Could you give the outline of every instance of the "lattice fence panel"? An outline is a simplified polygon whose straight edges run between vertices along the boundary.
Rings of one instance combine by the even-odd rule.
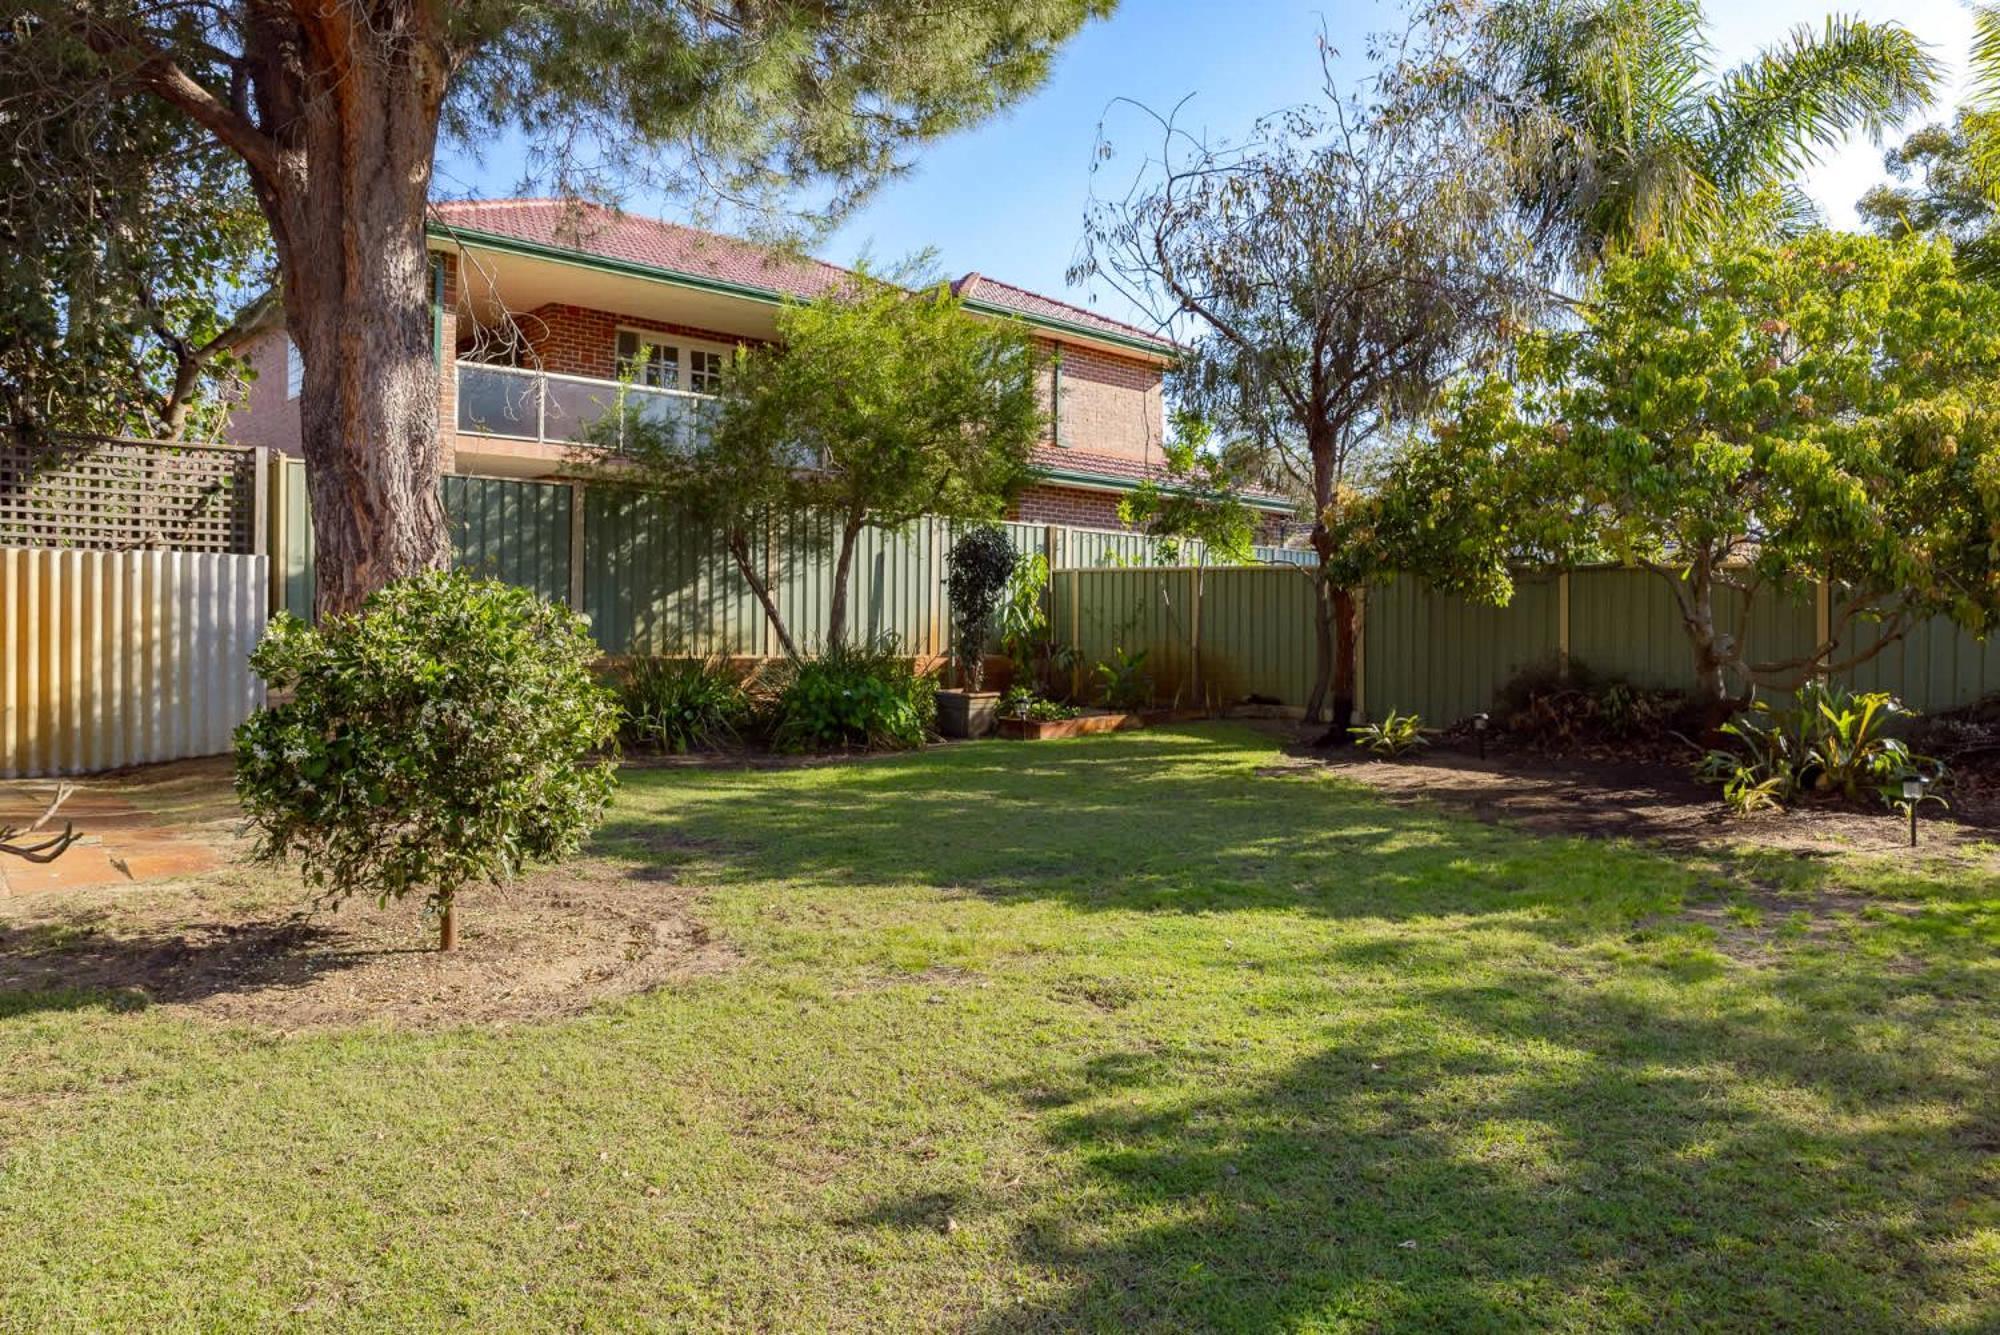
[[[255,551],[255,453],[229,447],[104,441],[33,449],[0,439],[0,546],[113,550],[160,548],[194,552],[245,553]]]

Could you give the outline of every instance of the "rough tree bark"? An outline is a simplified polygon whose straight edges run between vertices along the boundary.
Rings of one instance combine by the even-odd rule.
[[[396,578],[448,565],[451,546],[439,495],[438,370],[432,358],[424,225],[438,122],[452,66],[442,6],[405,0],[350,0],[340,4],[252,5],[244,35],[243,78],[230,102],[217,97],[134,31],[113,22],[91,23],[86,36],[101,52],[125,62],[131,83],[180,108],[241,156],[272,230],[288,327],[305,365],[299,406],[317,544],[316,608],[323,614],[352,610],[370,593]]]
[[[1336,554],[1326,517],[1336,499],[1336,442],[1330,428],[1323,428],[1308,438],[1312,459],[1315,522],[1310,541],[1317,556],[1315,611],[1316,676],[1306,704],[1307,721],[1320,721],[1331,703],[1329,726],[1318,742],[1320,746],[1349,745],[1355,705],[1357,627],[1355,622],[1356,592],[1337,581],[1333,572]]]
[[[369,594],[394,579],[450,564],[450,542],[439,493],[438,368],[433,358],[425,223],[438,121],[450,68],[431,5],[391,3],[300,8],[301,49],[266,49],[261,58],[297,60],[297,80],[259,79],[259,88],[291,86],[325,104],[293,122],[302,126],[295,142],[280,148],[278,170],[258,189],[273,224],[289,325],[305,366],[300,408],[318,550],[316,605],[322,613],[352,610]],[[286,123],[282,109],[273,105],[261,119],[268,125]]]

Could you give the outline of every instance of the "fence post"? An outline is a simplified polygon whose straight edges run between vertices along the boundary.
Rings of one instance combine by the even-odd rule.
[[[1566,570],[1558,574],[1557,591],[1557,637],[1559,673],[1562,679],[1568,680],[1571,670],[1571,596],[1570,573]]]
[[[1368,589],[1365,584],[1356,591],[1355,624],[1355,676],[1354,723],[1363,724],[1368,722],[1366,693],[1367,683],[1367,645],[1366,641],[1367,627]]]
[[[269,522],[266,551],[269,558],[269,611],[273,613],[286,608],[287,555],[291,538],[288,526],[287,484],[291,469],[288,462],[281,458],[277,467],[270,470],[266,485],[267,493],[264,503],[269,511]]]
[[[1815,654],[1826,650],[1832,635],[1831,587],[1829,582],[1823,579],[1815,584]],[[1825,667],[1826,659],[1821,659],[1821,671],[1817,674],[1823,681],[1826,676]]]
[[[928,536],[926,546],[931,555],[926,558],[926,568],[934,572],[945,571],[945,558],[956,541],[954,525],[932,518],[924,521]],[[926,617],[927,652],[932,659],[943,657],[950,642],[947,624],[950,616],[948,582],[943,584],[945,596],[937,601],[942,615]],[[934,593],[940,585],[934,581],[929,590]],[[983,646],[980,651],[983,660]]]
[[[1076,697],[1080,692],[1080,662],[1081,658],[1080,637],[1080,570],[1071,568],[1071,631],[1070,646],[1072,651],[1071,696]]]
[[[1189,573],[1192,588],[1189,603],[1191,608],[1190,623],[1190,674],[1194,708],[1203,709],[1203,686],[1201,672],[1201,627],[1203,588],[1203,569],[1198,565],[1190,568]]]
[[[270,508],[269,481],[269,447],[258,446],[253,451],[252,501],[252,554],[271,555],[268,545]]]
[[[568,592],[570,607],[573,612],[582,612],[585,600],[585,557],[586,551],[585,528],[585,486],[581,483],[571,483],[569,502],[569,567]]]

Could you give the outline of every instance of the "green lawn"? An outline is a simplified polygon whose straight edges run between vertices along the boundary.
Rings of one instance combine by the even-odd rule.
[[[281,1036],[70,996],[0,1000],[0,1322],[21,1329],[191,1326],[869,1328],[1996,1330],[2000,1319],[2000,1014],[1994,1005],[2000,883],[1967,865],[1740,855],[1693,859],[1611,844],[1542,839],[1377,801],[1351,781],[1259,773],[1282,758],[1264,736],[1221,726],[1022,746],[994,742],[869,763],[769,771],[631,772],[600,847],[706,886],[705,920],[742,952],[741,967],[559,1023],[424,1035],[373,1030]]]

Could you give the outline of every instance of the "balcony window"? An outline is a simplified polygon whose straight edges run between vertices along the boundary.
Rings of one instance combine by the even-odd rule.
[[[680,350],[676,345],[655,340],[635,330],[622,329],[618,331],[616,355],[619,377],[640,385],[671,389],[680,387]]]
[[[683,389],[691,392],[710,394],[719,392],[729,354],[720,348],[697,346],[683,340],[671,340],[659,334],[628,328],[617,332],[616,359],[618,377],[637,385],[663,389]]]
[[[699,393],[717,393],[721,390],[724,361],[723,355],[719,352],[691,348],[688,353],[689,359],[689,377],[688,390]]]

